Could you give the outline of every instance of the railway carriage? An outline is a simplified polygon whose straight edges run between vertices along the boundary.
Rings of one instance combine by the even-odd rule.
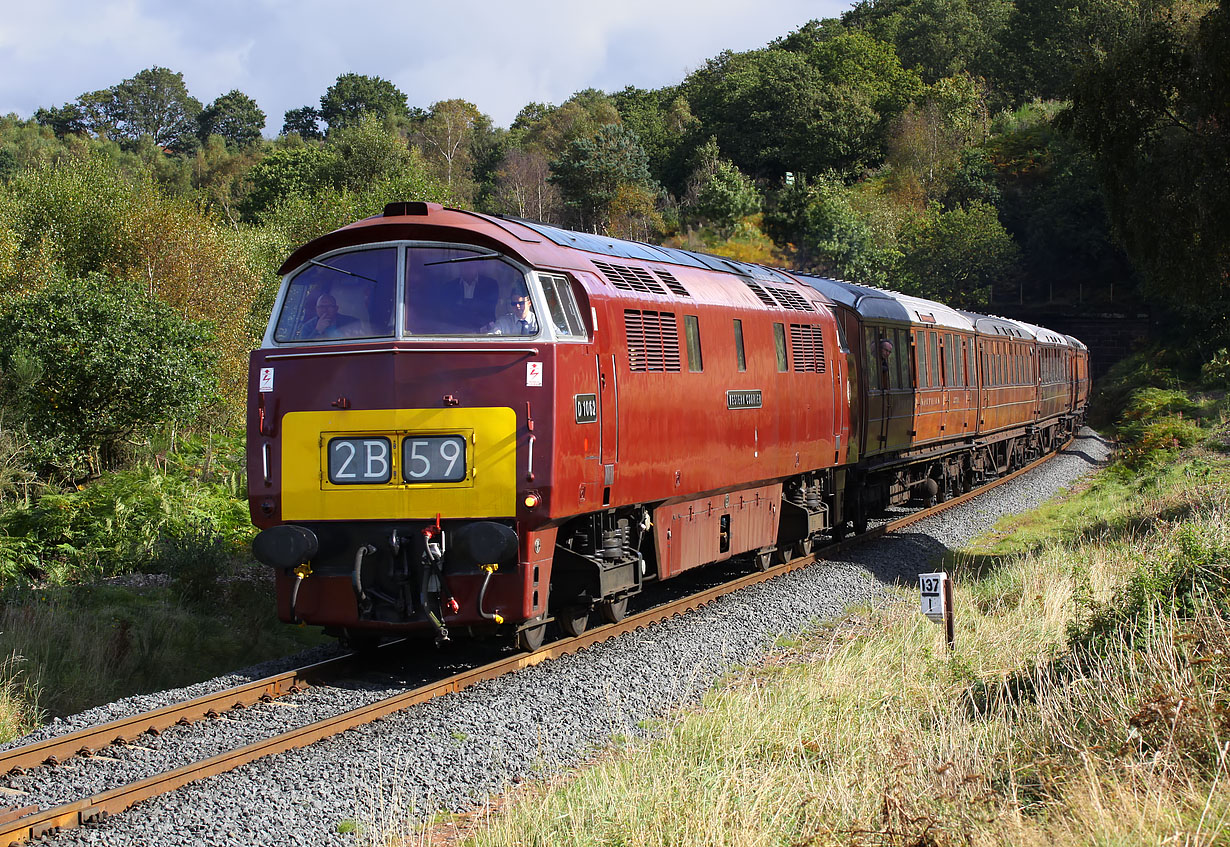
[[[613,622],[646,584],[737,555],[761,565],[808,552],[821,535],[864,529],[868,513],[911,498],[933,499],[1007,469],[1039,430],[1062,436],[1080,418],[1082,345],[1071,339],[1013,322],[960,313],[929,301],[720,258],[418,203],[394,203],[378,215],[320,237],[294,252],[281,267],[284,281],[261,347],[252,354],[249,390],[249,491],[257,557],[276,569],[279,617],[318,625],[355,643],[395,632],[513,634],[526,650],[539,646],[551,619],[568,635],[585,630],[594,611]],[[1045,369],[1032,369],[1042,347]]]

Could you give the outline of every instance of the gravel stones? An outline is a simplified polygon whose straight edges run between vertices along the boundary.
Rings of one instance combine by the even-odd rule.
[[[615,734],[639,735],[643,720],[695,701],[731,665],[756,661],[780,634],[798,631],[816,619],[840,614],[848,606],[888,597],[886,584],[909,583],[946,549],[961,546],[1003,517],[1037,506],[1105,461],[1110,445],[1086,429],[1070,449],[1038,469],[967,504],[820,564],[719,599],[697,612],[429,702],[301,750],[280,754],[146,802],[115,818],[61,834],[54,843],[68,845],[353,845],[352,821],[396,823],[440,809],[461,809],[515,781],[537,778],[583,762]],[[16,800],[46,807],[129,782],[164,768],[195,762],[240,743],[363,705],[418,684],[413,670],[399,677],[324,686],[189,727],[176,727],[134,746],[104,750],[106,758],[82,759],[55,770],[38,769],[0,782],[27,793]],[[121,701],[54,724],[39,737],[161,705],[283,669],[289,662],[265,665],[185,690]]]

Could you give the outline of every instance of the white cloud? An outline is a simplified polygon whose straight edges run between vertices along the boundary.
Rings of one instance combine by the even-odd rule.
[[[378,75],[394,82],[416,107],[456,96],[471,101],[505,127],[527,102],[560,102],[578,90],[592,87],[614,92],[628,85],[650,88],[673,84],[723,49],[744,50],[761,46],[815,17],[839,15],[849,4],[840,0],[767,0],[751,6],[742,0],[684,0],[669,4],[654,0],[578,5],[557,0],[417,2],[341,4],[322,0],[192,0],[175,4],[148,0],[41,0],[8,10],[0,23],[0,112],[30,116],[37,107],[60,105],[85,92],[110,86],[146,67],[161,65],[183,73],[190,92],[204,103],[236,87],[255,98],[268,115],[267,135],[279,131],[285,110],[314,104],[341,72]]]

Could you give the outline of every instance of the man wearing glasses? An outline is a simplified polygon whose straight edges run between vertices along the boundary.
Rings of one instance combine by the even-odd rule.
[[[504,314],[494,322],[491,334],[522,336],[529,336],[538,334],[538,323],[527,294],[521,293],[514,293],[511,299],[512,314]]]

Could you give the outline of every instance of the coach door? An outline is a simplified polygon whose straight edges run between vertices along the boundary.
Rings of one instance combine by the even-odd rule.
[[[891,369],[896,367],[894,355],[892,330],[880,327],[866,326],[864,330],[867,393],[865,454],[883,452],[888,434],[888,423],[891,413],[890,401]]]

